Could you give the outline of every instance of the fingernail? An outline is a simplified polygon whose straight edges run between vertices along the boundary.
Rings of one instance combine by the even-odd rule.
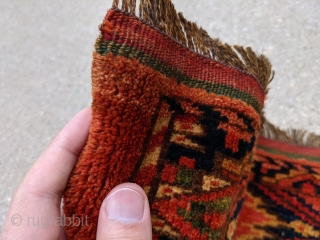
[[[128,188],[124,188],[117,190],[107,197],[106,202],[106,211],[109,219],[116,220],[125,223],[133,223],[141,221],[143,216],[144,210],[144,198],[136,191],[132,189]]]

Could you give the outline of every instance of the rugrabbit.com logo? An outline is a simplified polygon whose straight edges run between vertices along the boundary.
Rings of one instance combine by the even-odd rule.
[[[39,216],[35,217],[33,216],[23,217],[19,214],[15,214],[11,216],[11,224],[15,226],[20,226],[22,225],[32,227],[37,227],[46,228],[54,226],[89,226],[89,218],[88,216],[84,216],[78,217],[73,215],[70,217],[51,217]]]

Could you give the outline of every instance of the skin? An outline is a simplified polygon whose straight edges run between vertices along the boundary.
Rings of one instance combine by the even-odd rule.
[[[89,108],[81,111],[69,122],[55,138],[34,164],[12,196],[1,238],[2,240],[11,239],[39,239],[46,240],[67,239],[63,227],[47,220],[61,219],[61,200],[63,192],[66,186],[71,172],[88,137],[89,127],[91,116],[91,109]],[[115,187],[106,197],[100,209],[96,239],[100,240],[109,239],[152,239],[151,222],[148,199],[142,188],[135,184],[131,183],[124,183]],[[119,207],[114,205],[108,208],[108,204],[125,204],[130,211],[131,202],[126,201],[126,194],[136,194],[138,202],[132,204],[138,204],[139,208],[135,208],[134,213],[110,211],[114,209],[123,209],[123,205]],[[122,217],[129,214],[134,215],[134,219],[129,222]],[[112,194],[120,192],[122,194]]]

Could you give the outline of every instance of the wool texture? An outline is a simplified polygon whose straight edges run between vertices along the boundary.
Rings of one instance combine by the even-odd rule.
[[[235,212],[235,215],[229,226],[230,233],[229,238],[238,240],[263,239],[320,239],[320,148],[295,145],[261,137],[260,137],[255,148],[251,168],[247,173],[243,180],[248,185],[243,199],[237,202],[239,211]]]
[[[140,19],[134,15],[135,1],[123,1],[122,9],[117,8],[118,1],[114,2],[115,7],[109,10],[100,28],[101,34],[96,42],[92,66],[92,117],[88,140],[71,175],[63,197],[64,212],[67,217],[89,216],[90,224],[82,226],[67,226],[66,231],[69,239],[95,239],[99,210],[103,200],[113,187],[121,183],[129,181],[139,184],[145,191],[149,200],[152,218],[154,239],[226,239],[227,235],[232,235],[229,225],[238,210],[238,203],[244,193],[243,174],[246,170],[250,156],[260,129],[260,120],[268,83],[271,77],[271,66],[265,57],[255,55],[252,50],[239,47],[232,48],[210,38],[205,41],[200,37],[206,36],[202,29],[184,19],[182,15],[175,12],[171,1],[153,1],[172,14],[163,14],[163,19],[158,15],[153,17],[147,1],[142,1]],[[163,24],[164,20],[173,24],[170,28]],[[179,29],[183,24],[184,30]]]

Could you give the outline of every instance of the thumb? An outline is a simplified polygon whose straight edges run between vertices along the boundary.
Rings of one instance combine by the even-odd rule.
[[[148,200],[144,190],[139,186],[133,183],[124,183],[115,187],[107,196],[101,206],[99,215],[97,233],[97,240],[118,239],[130,239],[152,240],[152,232],[150,212]]]

